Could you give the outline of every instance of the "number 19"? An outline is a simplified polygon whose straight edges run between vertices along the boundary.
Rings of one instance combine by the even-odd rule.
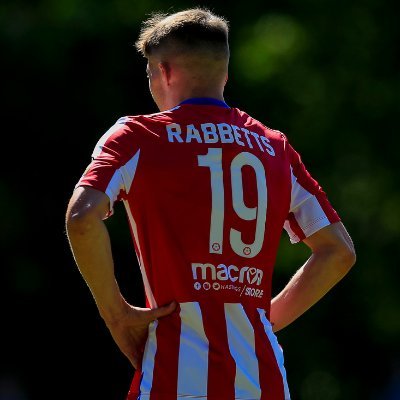
[[[241,152],[231,161],[230,171],[232,191],[232,202],[233,208],[237,215],[242,219],[248,221],[256,220],[254,243],[244,243],[242,240],[242,233],[232,227],[230,230],[230,244],[234,252],[242,257],[251,258],[256,256],[261,250],[264,239],[267,208],[267,191],[265,171],[263,164],[256,156],[248,152]],[[222,254],[223,246],[224,204],[223,167],[222,169],[222,148],[209,148],[207,154],[203,155],[198,155],[198,165],[204,167],[210,168],[212,203],[211,214],[209,252],[211,253]],[[245,205],[243,195],[243,179],[242,168],[247,165],[252,167],[255,173],[257,184],[257,207],[250,208]]]

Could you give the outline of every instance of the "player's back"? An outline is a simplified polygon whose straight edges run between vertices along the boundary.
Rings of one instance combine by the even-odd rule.
[[[182,396],[206,396],[219,399],[260,398],[262,392],[269,393],[268,399],[282,399],[288,395],[281,351],[267,319],[269,309],[272,272],[282,228],[289,211],[291,184],[290,162],[285,147],[285,139],[281,133],[270,130],[246,114],[236,109],[213,105],[184,104],[170,111],[147,116],[128,118],[123,122],[132,132],[132,140],[140,144],[135,151],[140,151],[131,190],[124,197],[143,274],[149,305],[161,305],[175,299],[179,304],[178,312],[151,325],[142,371],[140,389],[143,398],[148,395],[172,398],[178,394]],[[134,383],[131,393],[133,399],[138,387]]]
[[[205,300],[250,303],[265,308],[270,296],[270,279],[281,232],[290,204],[291,176],[289,158],[285,148],[285,140],[280,132],[270,130],[257,121],[237,109],[211,105],[203,106],[184,104],[170,111],[151,115],[126,118],[123,122],[132,133],[130,139],[138,159],[132,184],[129,193],[123,196],[132,222],[136,226],[135,239],[150,286],[149,303],[164,304],[172,299],[182,302]]]

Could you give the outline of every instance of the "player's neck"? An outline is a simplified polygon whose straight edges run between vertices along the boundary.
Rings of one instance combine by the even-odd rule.
[[[219,100],[224,101],[223,90],[217,90],[213,88],[209,90],[205,89],[187,90],[177,93],[173,96],[171,96],[168,102],[169,107],[167,108],[172,108],[185,101],[192,98],[211,98]]]

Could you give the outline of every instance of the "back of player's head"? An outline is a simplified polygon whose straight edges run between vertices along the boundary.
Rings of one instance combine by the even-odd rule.
[[[228,32],[229,32],[228,23],[225,19],[214,14],[207,9],[201,8],[194,8],[171,14],[153,14],[150,18],[143,22],[142,28],[138,39],[136,43],[136,47],[146,58],[155,54],[163,56],[174,55],[186,56],[200,55],[218,60],[229,60],[229,55]]]

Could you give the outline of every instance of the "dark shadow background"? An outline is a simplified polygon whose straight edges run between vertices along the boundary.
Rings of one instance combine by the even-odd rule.
[[[90,160],[91,151],[98,139],[119,117],[157,111],[148,91],[144,60],[133,49],[141,21],[152,11],[175,11],[200,4],[230,19],[232,56],[226,102],[243,109],[271,127],[285,132],[316,179],[321,183],[352,236],[359,256],[355,268],[318,304],[278,336],[285,351],[287,372],[293,400],[400,400],[400,324],[399,267],[400,197],[398,167],[399,66],[400,32],[394,1],[292,0],[251,0],[244,3],[222,1],[194,3],[188,1],[142,0],[17,0],[0,4],[2,125],[0,199],[2,211],[1,223],[0,322],[0,400],[77,399],[124,400],[133,371],[112,340],[73,261],[65,235],[64,214],[72,189]],[[122,204],[109,221],[118,279],[128,300],[143,306],[143,290]],[[283,236],[274,277],[274,292],[278,292],[309,254],[303,244],[293,246]]]

